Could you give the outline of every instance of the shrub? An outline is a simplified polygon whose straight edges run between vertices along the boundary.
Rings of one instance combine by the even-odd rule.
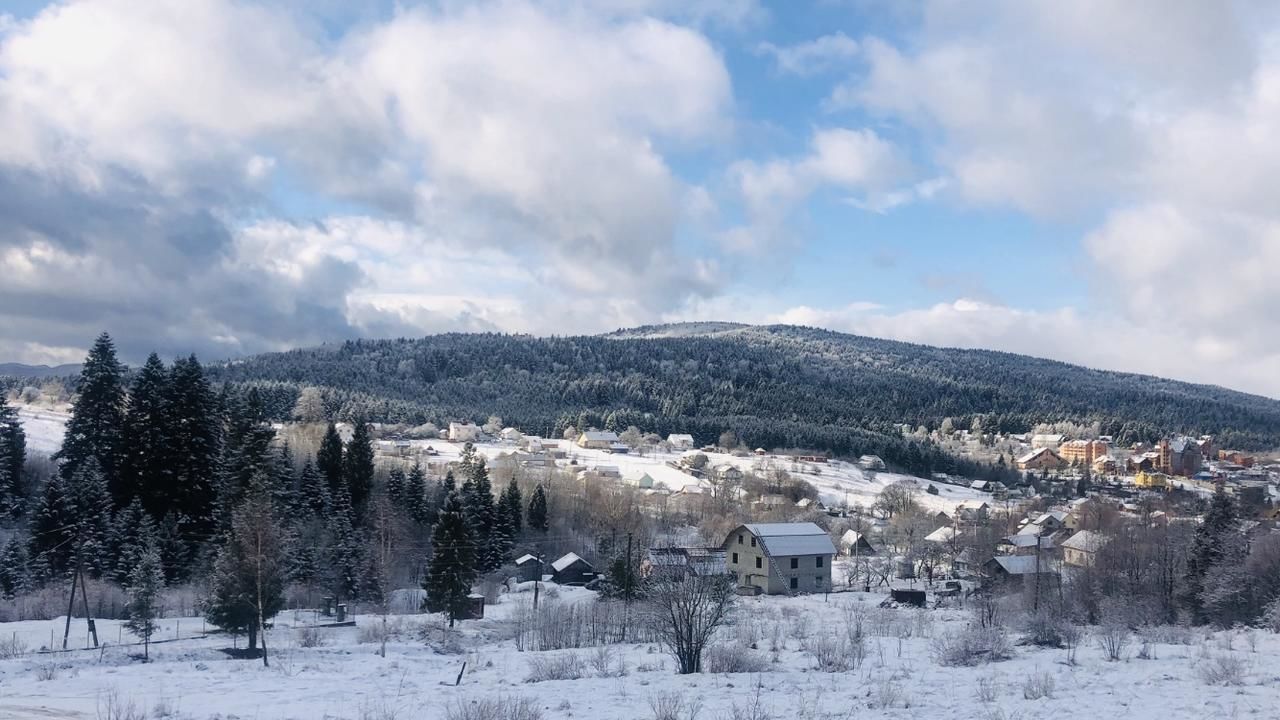
[[[946,666],[972,666],[984,662],[993,662],[1006,659],[1012,656],[1012,649],[1006,632],[999,626],[986,627],[971,626],[963,631],[944,634],[934,638],[931,644],[935,659],[940,664]]]
[[[466,703],[459,701],[448,707],[446,711],[446,720],[542,720],[542,712],[529,698],[507,697],[486,697]]]
[[[1124,659],[1124,652],[1130,642],[1130,631],[1126,625],[1116,622],[1109,622],[1100,627],[1097,633],[1097,640],[1108,661],[1118,661]]]
[[[590,662],[593,670],[597,677],[605,678],[612,677],[621,677],[627,674],[625,659],[612,646],[600,646],[593,651]]]
[[[802,650],[816,661],[816,670],[822,672],[846,672],[853,668],[853,659],[846,640],[824,635],[807,639],[802,642]]]
[[[990,703],[996,700],[998,692],[998,684],[996,678],[992,676],[979,678],[976,693],[976,698],[983,703]]]
[[[328,638],[320,629],[313,627],[298,628],[297,635],[298,646],[305,648],[315,648],[322,647],[328,644]]]
[[[1208,685],[1227,685],[1236,686],[1244,684],[1246,672],[1246,664],[1242,659],[1233,655],[1225,654],[1208,658],[1199,664],[1197,671],[1202,681]]]
[[[649,697],[648,703],[652,713],[653,720],[695,720],[701,710],[701,703],[697,700],[686,700],[682,694],[674,693],[659,693]]]
[[[1063,636],[1064,626],[1070,625],[1060,614],[1052,612],[1047,609],[1042,610],[1028,614],[1023,626],[1024,642],[1041,647],[1063,647],[1065,643]]]
[[[20,658],[26,655],[28,648],[24,640],[18,637],[15,633],[8,638],[0,639],[0,660],[13,659]]]
[[[767,660],[756,651],[744,646],[738,645],[717,643],[709,646],[704,652],[702,666],[703,672],[715,674],[750,673],[759,673],[768,671],[769,667]]]
[[[909,707],[910,702],[902,686],[891,678],[887,678],[879,681],[871,690],[871,699],[869,704],[872,709],[889,709],[901,704],[902,708]]]
[[[582,678],[585,674],[585,664],[581,658],[574,654],[566,654],[556,657],[534,657],[529,660],[529,673],[525,680],[526,683],[533,683],[558,680],[576,680]]]
[[[1037,700],[1043,698],[1052,698],[1055,687],[1055,681],[1052,675],[1046,671],[1038,671],[1025,678],[1023,685],[1023,695],[1026,700]]]

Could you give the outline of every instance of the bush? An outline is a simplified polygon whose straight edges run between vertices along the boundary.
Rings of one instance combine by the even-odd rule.
[[[695,720],[701,710],[701,703],[697,699],[687,700],[680,693],[659,693],[650,697],[648,703],[652,713],[653,720]]]
[[[299,647],[306,648],[316,648],[326,646],[329,638],[319,629],[314,627],[304,627],[298,629],[296,634]]]
[[[942,666],[971,666],[986,662],[993,662],[1007,659],[1012,656],[1012,649],[1006,632],[1000,627],[987,627],[971,626],[963,631],[950,633],[935,637],[931,644],[935,659]]]
[[[769,668],[768,663],[758,652],[743,645],[724,644],[720,643],[708,646],[703,655],[702,668],[704,672],[713,674],[756,673],[766,672]]]
[[[532,657],[529,663],[530,671],[524,682],[531,683],[560,680],[574,680],[581,679],[585,674],[585,664],[581,658],[574,654],[566,654],[556,657]]]
[[[1058,648],[1064,646],[1064,626],[1069,625],[1068,621],[1059,614],[1045,609],[1028,614],[1023,626],[1024,642],[1041,647],[1051,647]]]
[[[1032,700],[1037,700],[1043,698],[1052,698],[1056,686],[1055,681],[1052,675],[1046,671],[1038,671],[1028,676],[1025,680],[1023,686],[1023,694],[1025,699]]]
[[[600,646],[593,651],[591,658],[591,666],[597,677],[604,678],[625,676],[628,672],[624,658],[612,646]]]
[[[1197,667],[1197,671],[1202,681],[1208,685],[1227,685],[1234,686],[1243,685],[1247,668],[1245,663],[1242,659],[1232,655],[1218,655],[1206,659]]]
[[[837,638],[825,635],[806,639],[802,644],[802,650],[816,661],[816,670],[823,672],[847,672],[860,666],[862,660],[865,656],[865,645],[861,653],[856,652],[850,647],[849,640],[844,638]]]
[[[995,677],[988,677],[978,678],[976,697],[981,703],[990,703],[996,700],[998,692],[998,683]]]
[[[465,703],[458,701],[446,709],[446,720],[542,720],[542,711],[528,698],[506,697],[491,698],[487,697]]]
[[[26,655],[28,648],[24,640],[18,638],[16,633],[7,638],[0,640],[0,660],[13,659],[20,658]]]
[[[1124,659],[1124,652],[1130,641],[1130,632],[1128,627],[1120,623],[1112,622],[1100,627],[1097,633],[1098,644],[1109,661],[1118,661]]]

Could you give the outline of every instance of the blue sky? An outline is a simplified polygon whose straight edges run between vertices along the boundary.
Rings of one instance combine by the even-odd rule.
[[[1257,2],[991,2],[840,0],[776,4],[757,0],[525,0],[347,3],[336,0],[196,0],[174,5],[113,0],[15,1],[0,18],[0,193],[10,198],[0,215],[0,271],[13,280],[0,290],[0,359],[36,362],[74,361],[97,331],[111,330],[132,360],[151,350],[223,357],[344,339],[479,330],[585,334],[643,323],[712,319],[800,323],[913,342],[1009,350],[1101,367],[1159,374],[1279,395],[1280,328],[1272,310],[1280,295],[1270,269],[1280,264],[1280,214],[1268,192],[1280,170],[1276,10]]]

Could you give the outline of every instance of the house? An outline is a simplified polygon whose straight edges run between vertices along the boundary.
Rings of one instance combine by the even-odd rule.
[[[522,435],[519,430],[512,427],[502,428],[499,434],[500,439],[505,442],[516,443],[521,439]]]
[[[954,526],[945,526],[939,528],[924,537],[924,541],[936,544],[948,544],[953,542],[960,533]]]
[[[655,487],[656,482],[649,473],[644,473],[641,477],[634,479],[628,479],[627,482],[632,485],[640,489],[647,490]]]
[[[1110,456],[1102,456],[1095,459],[1092,465],[1093,472],[1097,474],[1113,474],[1117,472],[1119,466],[1116,460]]]
[[[1096,561],[1098,552],[1109,542],[1109,538],[1096,531],[1083,530],[1076,533],[1062,543],[1063,559],[1065,564],[1080,568],[1092,567]]]
[[[575,443],[580,447],[586,449],[598,449],[602,450],[609,449],[611,446],[620,442],[618,435],[614,432],[589,430],[581,434]]]
[[[956,506],[956,515],[961,518],[967,520],[972,520],[979,519],[986,516],[990,510],[988,503],[978,500],[971,499],[963,501]]]
[[[1051,533],[1063,527],[1069,513],[1065,511],[1048,511],[1040,515],[1031,521],[1031,524],[1041,529],[1037,534]]]
[[[451,442],[473,442],[477,440],[480,434],[480,427],[470,422],[450,422],[448,429],[448,440]]]
[[[847,530],[841,537],[839,543],[842,553],[847,555],[860,557],[875,556],[879,553],[869,542],[865,534],[852,530]]]
[[[680,450],[692,449],[694,446],[694,440],[691,434],[669,434],[667,438],[667,442],[673,449]]]
[[[1192,476],[1201,469],[1203,457],[1195,440],[1183,436],[1172,440],[1165,439],[1160,441],[1156,449],[1158,460],[1156,469],[1167,474],[1188,477]]]
[[[1142,472],[1153,472],[1157,469],[1160,456],[1158,452],[1145,452],[1131,457],[1126,461],[1126,470],[1131,473]]]
[[[519,444],[528,452],[533,453],[544,452],[544,442],[543,438],[536,436],[523,436],[519,440]]]
[[[1020,533],[1005,537],[998,543],[998,547],[1008,554],[1017,555],[1035,554],[1039,549],[1042,553],[1052,551],[1055,546],[1051,537],[1033,533]]]
[[[531,554],[526,554],[516,559],[514,563],[517,569],[516,577],[519,582],[530,582],[541,579],[542,569],[542,563],[538,558]]]
[[[1145,471],[1139,470],[1135,476],[1134,483],[1138,488],[1154,490],[1167,490],[1170,486],[1168,476],[1162,473]]]
[[[1065,466],[1063,458],[1053,449],[1046,447],[1042,447],[1018,458],[1016,462],[1017,469],[1025,471],[1032,470],[1058,470]]]
[[[725,463],[715,467],[715,476],[721,480],[727,482],[734,482],[741,481],[743,477],[742,471],[735,465],[729,463]]]
[[[660,547],[648,549],[647,555],[640,567],[640,574],[645,577],[650,577],[656,574],[669,574],[683,576],[702,576],[721,575],[728,572],[726,561],[726,551],[722,548],[690,547]]]
[[[998,582],[1007,582],[1022,579],[1034,579],[1038,574],[1042,576],[1055,574],[1052,568],[1052,563],[1047,559],[1034,554],[1027,555],[1005,555],[993,557],[982,565],[984,575],[990,580]]]
[[[957,554],[952,560],[951,565],[953,575],[957,577],[967,577],[973,575],[982,564],[978,561],[978,551],[972,547],[966,547]]]
[[[1056,449],[1062,444],[1065,438],[1063,434],[1034,434],[1031,439],[1031,447],[1034,449]]]
[[[584,585],[596,578],[596,573],[593,566],[575,553],[569,552],[551,564],[552,574],[552,582],[563,585]]]
[[[882,458],[875,455],[863,455],[858,459],[858,464],[861,469],[869,471],[882,471],[886,469],[886,465]]]
[[[813,522],[796,523],[761,523],[740,525],[727,536],[723,546],[728,555],[728,570],[737,576],[740,592],[755,594],[788,594],[800,592],[825,592],[831,589],[831,566],[836,549],[828,533]]]
[[[628,454],[630,451],[630,447],[625,444],[619,442],[610,444],[608,448],[605,449],[606,452],[613,454]]]
[[[786,496],[779,494],[764,494],[753,505],[760,509],[768,511],[777,509],[791,503]]]

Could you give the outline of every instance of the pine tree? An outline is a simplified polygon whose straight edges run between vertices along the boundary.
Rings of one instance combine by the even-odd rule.
[[[0,397],[0,515],[15,516],[23,512],[25,505],[25,489],[23,481],[23,474],[26,456],[25,432],[15,409],[9,406],[3,397]]]
[[[510,522],[509,516],[505,512],[497,511],[495,513],[488,543],[482,550],[484,554],[483,560],[480,564],[488,573],[500,568],[510,562],[515,542],[515,534]]]
[[[300,500],[297,487],[297,479],[294,473],[294,464],[291,449],[287,441],[280,445],[276,453],[271,489],[272,495],[278,511],[288,518],[297,518],[301,511]]]
[[[128,617],[125,625],[128,630],[144,641],[144,661],[149,659],[149,641],[157,629],[157,619],[161,613],[161,594],[165,585],[165,578],[159,550],[153,541],[143,548],[128,577],[127,586],[129,601],[127,608]]]
[[[234,510],[228,541],[220,550],[215,563],[210,597],[204,614],[210,623],[227,631],[248,634],[248,649],[255,650],[260,629],[284,607],[285,569],[282,556],[283,542],[269,496],[262,492],[253,492]],[[263,656],[266,664],[265,638]]]
[[[157,544],[157,533],[154,522],[149,514],[143,507],[139,498],[135,497],[132,502],[116,515],[109,541],[108,559],[111,563],[111,577],[120,585],[127,585],[132,572],[139,562],[143,553],[149,548],[155,548]]]
[[[160,512],[173,514],[179,530],[189,544],[207,537],[215,527],[214,519],[217,496],[218,467],[222,453],[222,439],[219,401],[212,390],[197,359],[192,357],[175,361],[171,369],[166,408],[169,416],[166,425],[168,429],[167,462],[171,480],[168,490],[168,505]]]
[[[175,513],[167,512],[159,523],[156,530],[157,544],[167,581],[171,583],[176,583],[187,579],[189,572],[189,561],[191,549],[186,540],[182,535],[181,526]]]
[[[500,554],[493,544],[493,536],[496,524],[494,499],[486,465],[482,458],[471,465],[469,478],[463,483],[462,498],[469,528],[476,548],[476,569],[482,575],[497,569],[498,565],[494,564]]]
[[[1216,490],[1202,522],[1196,529],[1188,556],[1182,596],[1183,602],[1190,611],[1194,622],[1201,624],[1207,621],[1204,607],[1205,577],[1215,565],[1224,560],[1228,552],[1228,536],[1238,530],[1239,522],[1235,505],[1220,484]]]
[[[425,605],[429,612],[446,612],[451,628],[457,619],[463,616],[468,606],[471,584],[476,576],[473,538],[469,530],[461,499],[457,493],[451,493],[443,505],[432,534],[432,556],[423,585],[427,595]]]
[[[119,487],[118,463],[121,448],[120,437],[123,423],[124,397],[122,386],[123,367],[117,360],[113,343],[108,334],[102,333],[95,342],[86,359],[77,386],[78,395],[73,405],[61,449],[53,457],[60,462],[59,472],[66,478],[70,478],[86,460],[94,459],[98,472],[107,484],[112,497],[123,497],[125,493]]]
[[[500,512],[506,516],[506,520],[511,530],[513,538],[519,536],[523,529],[523,500],[518,485],[513,477],[502,495],[499,502]]]
[[[329,494],[331,498],[337,496],[339,486],[344,484],[344,466],[342,441],[334,423],[330,422],[317,453],[316,463],[317,469],[324,480]]]
[[[83,461],[68,479],[56,474],[50,477],[31,517],[29,554],[36,579],[44,582],[65,575],[73,568],[78,551],[83,553],[86,569],[93,573],[99,572],[108,557],[111,513],[111,500],[96,460],[91,457]]]
[[[324,559],[324,566],[327,572],[327,584],[337,598],[352,599],[359,597],[361,569],[359,550],[360,544],[356,535],[352,517],[353,513],[345,485],[340,484],[327,519],[328,534],[326,540]]]
[[[31,587],[30,572],[26,550],[18,539],[14,537],[9,540],[0,556],[0,595],[7,599],[23,592]]]
[[[313,515],[323,517],[329,514],[331,506],[331,500],[327,484],[311,460],[307,460],[299,476],[299,504]]]
[[[419,464],[415,462],[410,471],[405,483],[405,490],[410,517],[416,522],[424,526],[431,526],[434,522],[435,508],[437,504],[430,501],[427,494],[427,486],[425,473]]]
[[[356,421],[352,441],[347,445],[343,459],[344,478],[349,490],[356,519],[362,518],[372,489],[374,470],[374,453],[370,431],[370,426],[361,418]]]
[[[219,471],[217,490],[217,503],[223,533],[228,530],[233,510],[241,503],[256,482],[269,492],[274,471],[275,458],[271,450],[274,431],[264,420],[261,398],[256,388],[251,388],[244,398],[235,398],[228,407],[227,429]]]
[[[408,508],[411,504],[410,500],[411,496],[406,492],[406,479],[404,471],[397,466],[389,471],[386,483],[386,493],[388,500],[396,506],[402,508]]]
[[[120,441],[120,481],[113,490],[113,500],[117,508],[123,508],[136,498],[149,513],[162,513],[172,500],[171,493],[172,478],[168,462],[172,456],[167,425],[170,415],[167,408],[169,374],[159,357],[153,353],[139,370],[131,386],[126,402]]]
[[[527,523],[530,529],[545,533],[549,529],[547,500],[543,486],[539,484],[535,489],[532,495],[527,512]]]

